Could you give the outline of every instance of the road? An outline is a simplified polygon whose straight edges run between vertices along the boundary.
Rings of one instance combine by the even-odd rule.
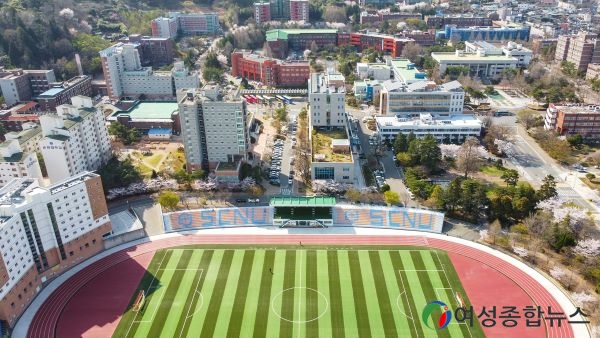
[[[493,123],[499,125],[504,125],[512,129],[514,140],[514,145],[512,153],[507,158],[509,167],[512,166],[518,171],[521,177],[531,183],[535,188],[539,188],[542,183],[543,178],[548,175],[554,176],[557,182],[557,190],[559,197],[565,200],[574,202],[582,207],[586,208],[596,214],[600,214],[600,198],[597,193],[580,181],[578,177],[586,175],[581,173],[576,172],[570,168],[560,165],[544,151],[526,131],[522,125],[516,123],[516,117],[511,116],[507,117],[493,117]]]

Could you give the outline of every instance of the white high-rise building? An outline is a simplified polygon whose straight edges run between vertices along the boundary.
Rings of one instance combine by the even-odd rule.
[[[97,170],[111,158],[111,150],[108,133],[102,112],[93,106],[91,98],[82,96],[71,97],[71,105],[64,104],[57,107],[57,114],[51,114],[40,116],[43,137],[38,144],[43,156],[49,178],[53,182],[63,180],[82,172]]]
[[[42,178],[41,170],[36,153],[28,153],[24,152],[18,140],[8,140],[0,144],[0,187],[5,185],[15,179],[23,177],[38,178]]]
[[[201,168],[205,169],[214,167],[218,162],[233,162],[240,158],[246,160],[249,144],[249,140],[246,102],[240,98],[237,90],[222,91],[218,85],[207,84],[198,91],[190,90],[183,95],[179,102],[179,110],[184,147],[186,151],[187,168],[191,170]]]
[[[198,72],[187,70],[182,62],[176,62],[172,71],[153,71],[151,67],[142,67],[139,52],[136,44],[130,43],[118,43],[100,52],[104,76],[106,81],[108,94],[112,99],[118,99],[123,96],[135,96],[143,94],[150,97],[165,98],[173,98],[177,89],[184,88],[197,88],[200,82]]]
[[[0,319],[12,327],[15,321],[43,287],[43,283],[58,276],[66,269],[96,254],[104,249],[104,235],[110,234],[112,230],[100,177],[95,173],[85,172],[45,188],[40,187],[36,179],[20,178],[12,181],[0,190],[0,269]]]
[[[338,73],[329,72],[327,73],[312,73],[308,83],[308,95],[310,112],[310,125],[314,127],[338,127],[346,125],[345,100],[345,79],[343,75]]]
[[[169,38],[176,38],[177,36],[178,22],[176,18],[158,17],[151,21],[152,37]]]

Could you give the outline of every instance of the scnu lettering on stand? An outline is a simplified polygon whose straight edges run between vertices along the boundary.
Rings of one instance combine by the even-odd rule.
[[[186,212],[176,213],[171,214],[169,218],[172,230],[185,229],[208,227],[213,227],[239,225],[268,225],[272,224],[271,210],[268,208],[234,208],[212,209],[203,209]]]

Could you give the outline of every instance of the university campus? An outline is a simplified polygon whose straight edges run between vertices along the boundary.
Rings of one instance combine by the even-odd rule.
[[[600,123],[600,9],[598,1],[526,0],[511,1],[279,0],[114,1],[110,3],[53,0],[0,2],[0,320],[0,337],[77,337],[600,337]]]

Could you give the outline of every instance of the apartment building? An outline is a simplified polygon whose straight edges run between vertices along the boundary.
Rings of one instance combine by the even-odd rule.
[[[309,124],[313,127],[342,127],[346,125],[345,98],[345,79],[343,75],[332,71],[325,73],[312,73],[308,83],[309,117]]]
[[[205,34],[212,35],[221,32],[222,29],[219,22],[218,14],[213,12],[209,13],[192,13],[170,12],[168,17],[177,19],[179,32],[184,35],[194,35]]]
[[[28,123],[24,125],[24,130],[20,132],[13,132],[5,134],[6,140],[0,144],[0,188],[17,178],[25,177],[34,178],[42,178],[41,168],[39,164],[36,152],[38,148],[37,142],[41,139],[41,128],[36,123]]]
[[[29,101],[34,97],[49,89],[51,84],[57,81],[53,70],[39,70],[5,69],[4,67],[0,67],[0,90],[5,100],[5,103],[10,107],[20,102]]]
[[[178,31],[177,33],[178,27],[178,21],[174,18],[160,17],[152,20],[151,23],[152,37],[159,38],[169,38],[173,39],[177,37]]]
[[[49,114],[40,116],[40,120],[43,136],[39,143],[39,148],[44,159],[49,179],[53,182],[57,182],[85,171],[93,171],[98,169],[112,157],[107,128],[105,123],[103,112],[94,107],[91,98],[82,96],[76,96],[71,99],[72,104],[64,104],[57,107],[56,114]]]
[[[422,18],[421,14],[417,13],[390,12],[389,10],[381,10],[376,12],[362,11],[359,17],[360,24],[379,23],[386,21],[390,23],[396,23],[408,19],[416,19],[420,20]]]
[[[309,0],[289,0],[290,6],[290,21],[300,21],[309,22]]]
[[[254,17],[257,24],[260,24],[271,21],[270,6],[271,6],[269,1],[261,1],[253,4],[254,8]]]
[[[545,130],[553,130],[562,135],[571,135],[580,134],[585,140],[600,141],[600,106],[595,105],[579,106],[559,106],[552,104],[547,109],[545,117]]]
[[[48,280],[56,277],[72,266],[104,250],[104,241],[103,236],[110,233],[112,229],[104,196],[101,179],[96,173],[84,172],[45,188],[40,186],[36,179],[28,178],[17,178],[0,189],[0,268],[0,320],[11,327]]]
[[[179,109],[182,134],[188,171],[197,169],[210,170],[219,166],[224,167],[226,163],[236,163],[242,160],[246,160],[249,146],[248,119],[246,101],[240,98],[238,89],[229,86],[222,90],[217,84],[207,84],[200,89],[180,90]]]
[[[312,42],[315,42],[318,48],[322,48],[328,45],[338,45],[338,33],[336,29],[273,29],[266,32],[266,41],[272,51],[274,56],[278,58],[285,58],[289,49],[290,50],[300,52],[311,48]]]
[[[261,82],[268,86],[275,87],[305,87],[310,74],[310,64],[306,61],[282,61],[275,59],[261,56],[250,51],[240,50],[240,51],[235,50],[231,56],[231,75],[237,77],[243,77],[249,80]]]
[[[600,39],[597,39],[597,35],[582,32],[577,35],[567,36],[563,35],[558,37],[557,45],[555,55],[555,60],[572,62],[580,73],[586,73],[589,63],[600,63]]]
[[[110,47],[99,52],[100,53],[103,71],[107,86],[108,95],[113,99],[119,99],[123,96],[138,96],[143,94],[152,98],[173,98],[177,89],[184,88],[197,88],[199,84],[199,76],[197,72],[191,72],[185,68],[183,62],[176,62],[171,71],[153,71],[151,67],[142,67],[141,63],[140,54],[136,44],[118,43]]]
[[[273,20],[290,20],[290,0],[269,0],[270,4],[270,15]]]
[[[39,109],[43,111],[53,111],[58,106],[69,102],[72,97],[79,96],[92,96],[91,76],[83,75],[74,77],[66,81],[51,84],[51,88],[37,96],[37,100],[39,105]]]
[[[175,50],[173,38],[155,37],[149,37],[138,34],[134,34],[120,40],[118,41],[125,43],[131,43],[136,44],[139,53],[142,66],[148,66],[159,67],[171,64],[175,56]]]

